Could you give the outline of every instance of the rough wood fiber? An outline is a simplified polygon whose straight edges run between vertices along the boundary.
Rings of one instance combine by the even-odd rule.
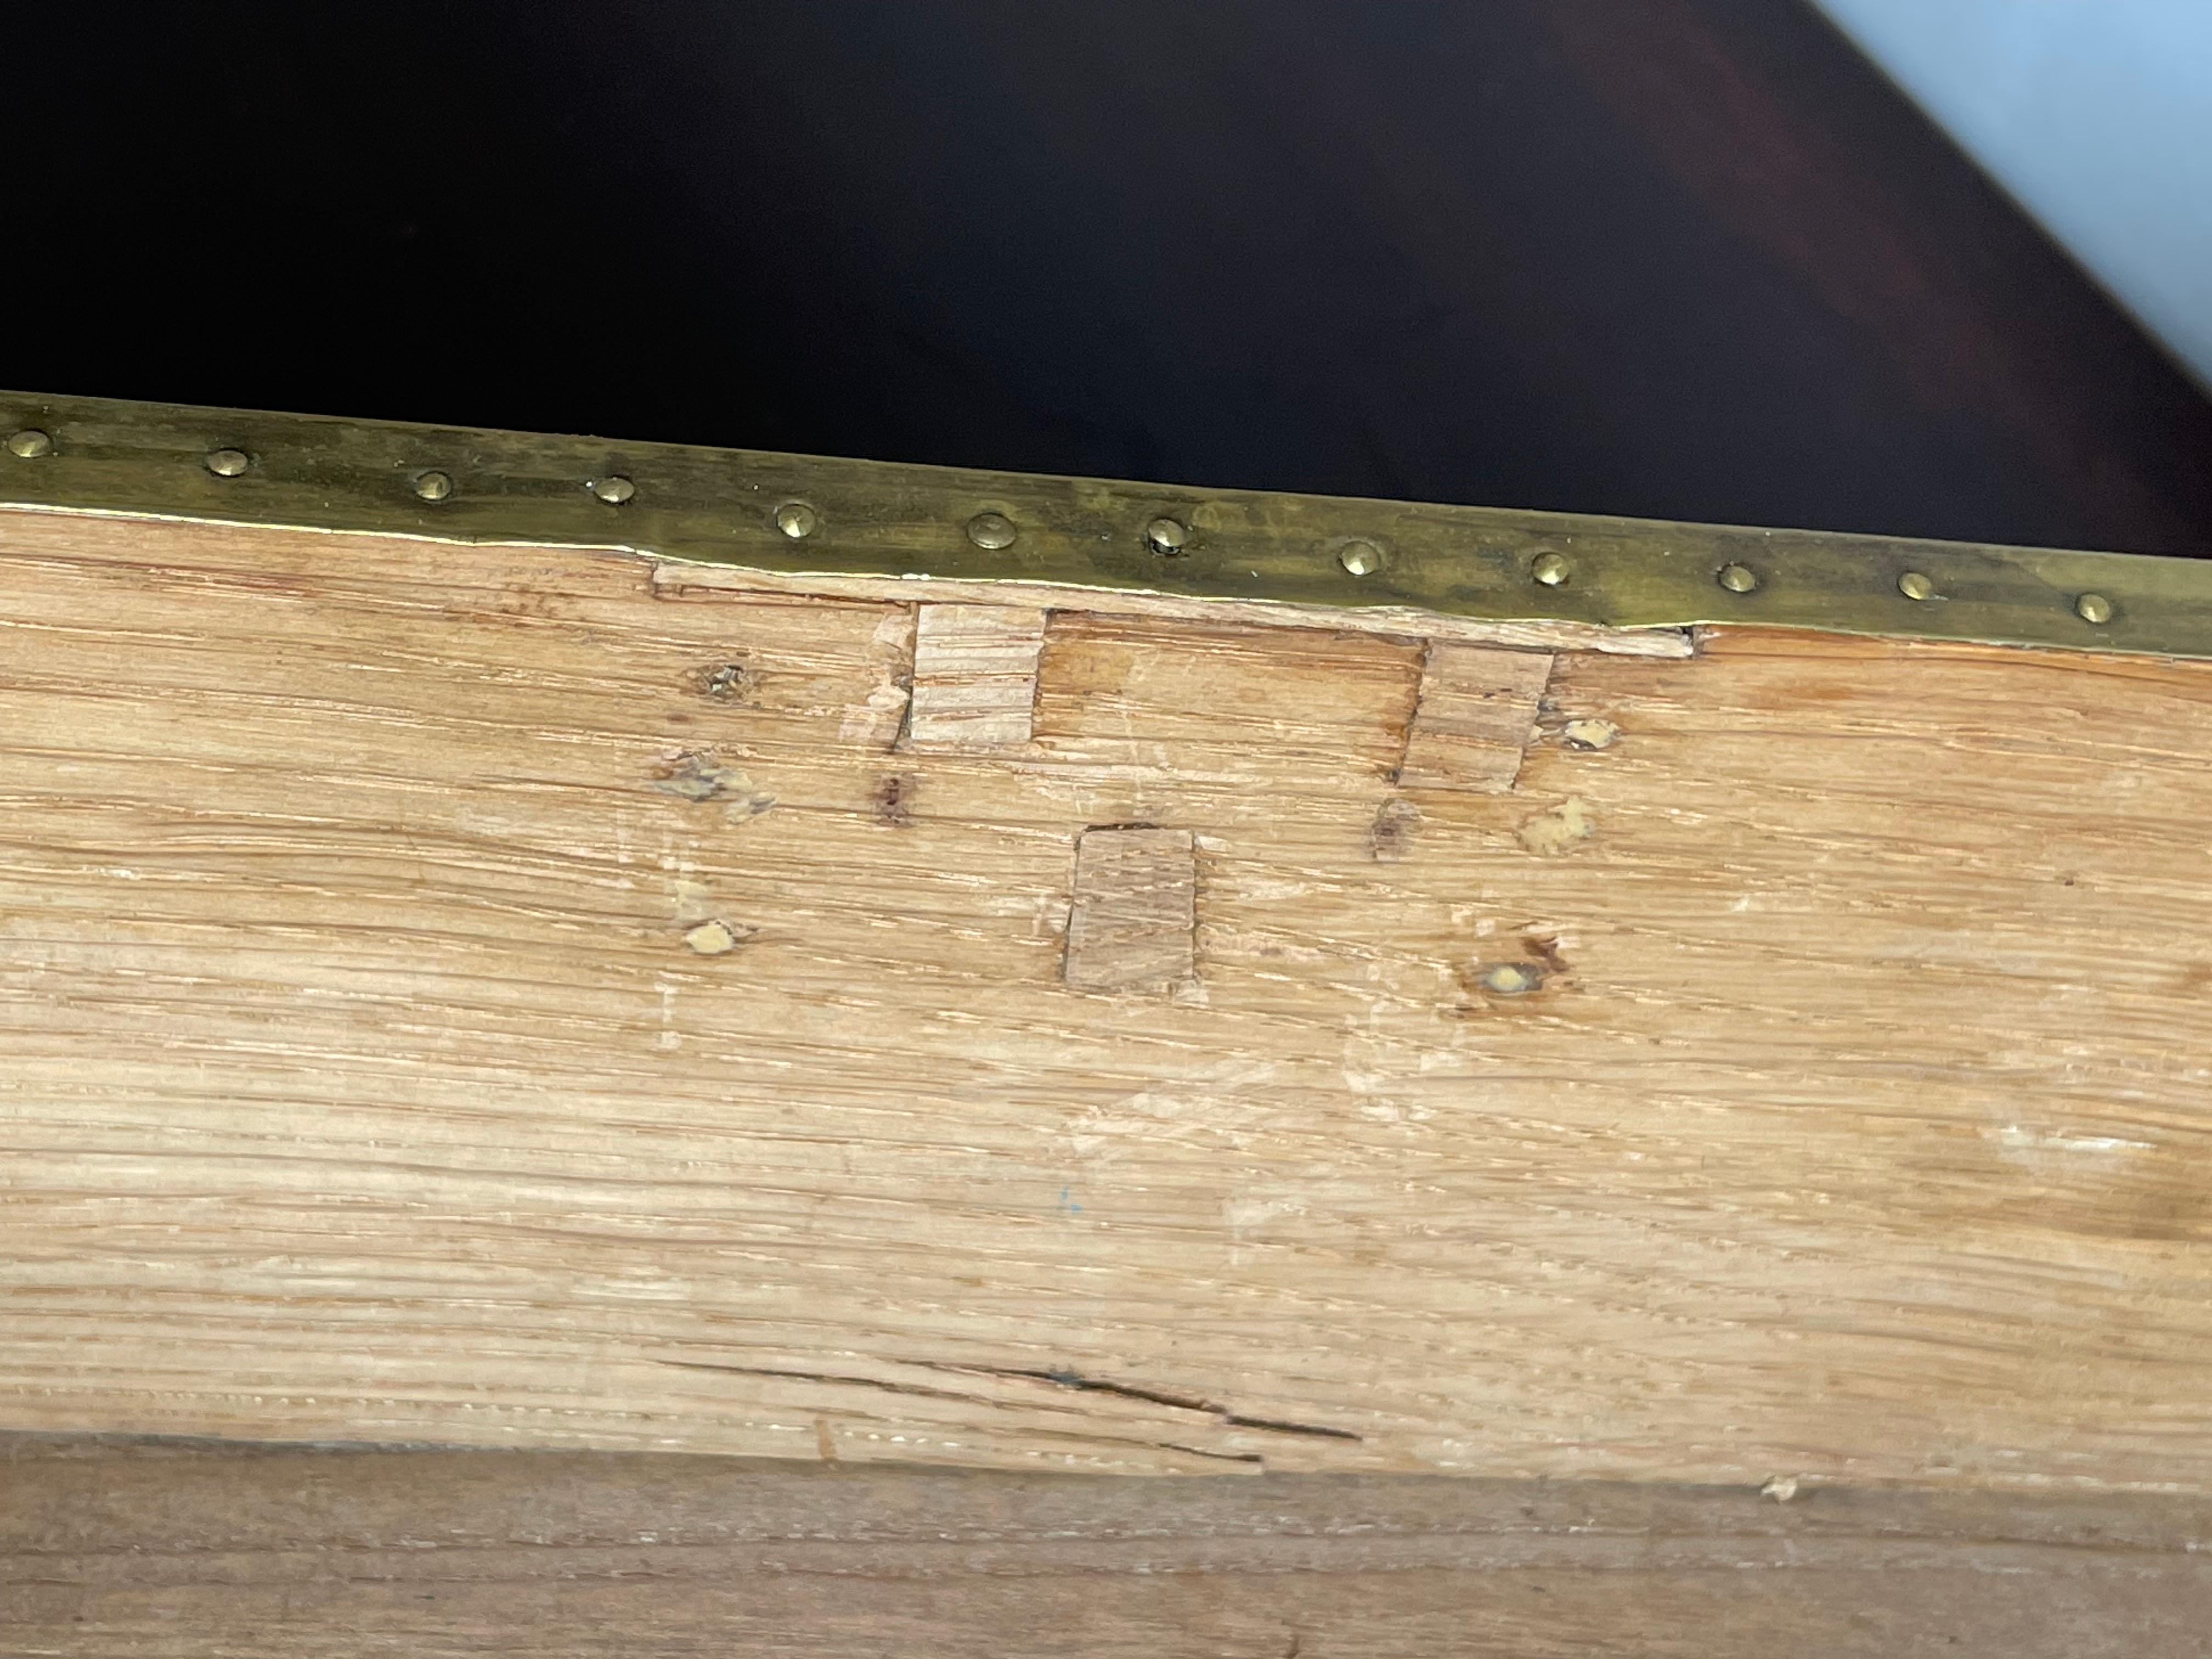
[[[1790,636],[1716,635],[1692,661],[1563,653],[1511,793],[1396,792],[1423,647],[1382,636],[1056,613],[1041,659],[1032,744],[1015,757],[899,753],[884,734],[910,608],[783,594],[663,598],[635,558],[17,514],[0,538],[0,1421],[24,1427],[692,1449],[1133,1472],[1284,1468],[2212,1490],[2212,665]],[[1085,829],[1133,823],[1190,831],[1201,863],[1192,995],[1103,996],[1061,982],[1076,844]]]
[[[1736,1659],[1813,1655],[1889,1659],[2172,1659],[2212,1651],[2212,1516],[2203,1500],[1826,1491],[1781,1505],[1749,1490],[1331,1475],[1156,1481],[878,1469],[615,1454],[135,1449],[55,1446],[0,1450],[0,1650],[72,1659],[407,1656],[980,1655],[1143,1656],[1143,1659],[1629,1655]]]
[[[1510,790],[1517,775],[1553,665],[1550,656],[1438,641],[1431,645],[1424,666],[1405,757],[1396,776],[1408,788],[1454,788],[1493,793]]]

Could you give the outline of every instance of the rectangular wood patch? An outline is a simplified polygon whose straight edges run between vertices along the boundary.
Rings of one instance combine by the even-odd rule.
[[[1514,786],[1538,713],[1539,700],[1553,671],[1553,655],[1434,641],[1430,647],[1399,781],[1406,787],[1504,793]]]
[[[998,605],[928,604],[918,607],[908,747],[939,750],[985,751],[1024,747],[1031,739],[1038,665],[1048,613],[1042,609]]]
[[[1095,990],[1166,992],[1188,981],[1193,975],[1195,890],[1194,842],[1188,830],[1153,828],[1101,828],[1085,831],[1079,843],[1065,971],[1068,985]]]

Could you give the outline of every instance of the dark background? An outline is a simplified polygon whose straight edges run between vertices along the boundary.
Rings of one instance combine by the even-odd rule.
[[[9,8],[0,64],[7,139],[3,385],[77,392],[1238,485],[2147,550],[2212,553],[2212,407],[2082,275],[1811,11],[1787,0],[702,0],[138,7],[82,1]]]

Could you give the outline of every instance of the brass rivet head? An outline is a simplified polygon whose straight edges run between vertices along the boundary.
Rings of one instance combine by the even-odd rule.
[[[966,530],[969,539],[979,548],[989,550],[1001,550],[1012,545],[1018,537],[1015,526],[1006,516],[995,512],[985,512],[974,516],[967,524]]]
[[[1146,526],[1145,543],[1154,554],[1168,556],[1178,556],[1187,548],[1189,531],[1177,520],[1163,516],[1153,520]]]
[[[624,476],[610,474],[592,480],[589,487],[592,494],[599,501],[609,505],[620,506],[632,500],[636,493],[636,487],[632,480]]]
[[[50,435],[43,430],[27,428],[13,433],[7,441],[7,447],[11,454],[22,459],[38,459],[50,455],[53,450],[53,443]]]
[[[240,450],[225,447],[214,450],[205,456],[204,465],[211,474],[222,477],[236,477],[246,472],[251,465],[250,456]]]
[[[434,470],[423,472],[416,477],[413,484],[414,493],[423,501],[434,502],[445,500],[453,494],[454,485],[453,478],[445,471]]]
[[[1559,553],[1547,551],[1538,555],[1531,563],[1530,573],[1534,580],[1540,585],[1555,587],[1567,585],[1571,572],[1567,560]]]
[[[1741,594],[1752,592],[1759,586],[1759,579],[1756,573],[1742,564],[1732,562],[1723,567],[1717,574],[1717,580],[1723,588],[1729,592]]]
[[[1372,541],[1353,540],[1344,544],[1338,551],[1337,559],[1342,568],[1353,577],[1363,577],[1379,569],[1383,562],[1382,550]]]
[[[1915,601],[1923,601],[1932,599],[1936,592],[1935,583],[1927,574],[1916,571],[1907,571],[1899,576],[1897,581],[1897,589],[1904,597]]]
[[[774,516],[775,524],[782,534],[793,540],[802,539],[812,534],[818,526],[818,517],[814,508],[803,502],[793,501],[779,506]]]
[[[2110,622],[2115,611],[2111,600],[2100,594],[2090,592],[2080,596],[2075,603],[2075,611],[2083,620],[2094,625],[2102,625]]]

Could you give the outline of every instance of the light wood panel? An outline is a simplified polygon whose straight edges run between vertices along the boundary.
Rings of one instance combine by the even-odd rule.
[[[1419,638],[1055,611],[1046,628],[1029,745],[1012,755],[918,754],[896,744],[911,607],[661,581],[636,558],[18,514],[0,532],[0,1422],[18,1427],[705,1450],[1098,1471],[1418,1470],[1477,1475],[2212,1490],[2212,1080],[2211,672],[2205,665],[1758,634],[1717,635],[1689,661],[1562,650],[1510,793],[1398,789],[1425,649]],[[1079,840],[1135,824],[1193,837],[1194,971],[1171,995],[1103,995],[1064,982]]]
[[[1758,1659],[1778,1654],[1962,1659],[2178,1659],[2212,1645],[2212,1516],[2202,1499],[1827,1491],[1783,1504],[1738,1489],[1328,1475],[1164,1481],[880,1469],[620,1454],[379,1452],[18,1445],[0,1444],[0,1650],[69,1659],[426,1656],[1067,1655],[1204,1659],[1621,1655]]]

